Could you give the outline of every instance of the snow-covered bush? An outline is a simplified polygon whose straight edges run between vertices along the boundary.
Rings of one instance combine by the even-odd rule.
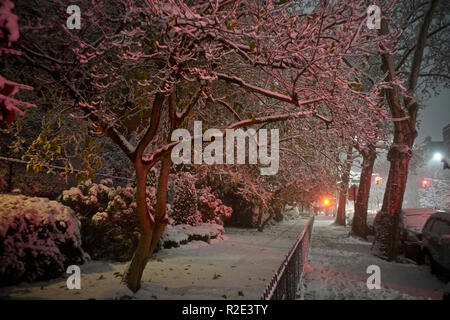
[[[241,184],[235,181],[228,176],[221,176],[208,173],[203,173],[198,179],[196,185],[198,190],[207,190],[207,192],[213,194],[221,203],[225,207],[219,211],[223,211],[223,221],[225,226],[251,228],[258,227],[259,209],[259,203],[254,199],[244,195],[241,191],[243,187]],[[202,195],[203,191],[199,193]]]
[[[173,220],[174,224],[184,224],[195,225],[199,224],[202,220],[202,216],[198,210],[198,206],[197,201],[198,201],[196,188],[195,187],[195,177],[189,173],[184,172],[176,177],[175,184],[175,195],[173,201],[173,211],[171,215],[170,215]]]
[[[121,187],[113,188],[111,180],[101,180],[99,184],[94,183],[89,180],[81,184],[68,190],[63,191],[60,201],[74,210],[82,225],[81,234],[83,242],[83,247],[90,255],[94,259],[109,259],[121,261],[125,261],[130,259],[132,255],[139,236],[135,211],[136,205],[134,201],[134,189],[130,187],[122,188]]]
[[[230,217],[224,221],[225,226],[241,227],[248,228],[254,228],[259,226],[259,205],[255,200],[244,196],[239,190],[239,185],[235,184],[230,184],[222,183],[224,184],[212,186],[212,189],[218,196],[222,200],[225,205],[232,208],[232,213]]]
[[[84,216],[91,216],[98,212],[106,209],[110,198],[111,188],[107,185],[111,182],[108,180],[101,180],[100,184],[96,184],[89,180],[80,184],[76,187],[73,187],[68,190],[64,190],[60,198],[60,202],[72,208],[75,212],[80,213]]]
[[[71,209],[55,201],[45,198],[28,197],[21,195],[2,194],[0,198],[0,286],[13,284],[22,281],[34,281],[45,280],[59,277],[70,264],[82,264],[85,260],[85,255],[81,247],[80,223]]]
[[[231,207],[225,206],[221,200],[217,196],[212,193],[210,187],[202,188],[198,193],[198,209],[200,212],[202,219],[203,223],[220,223],[229,218],[234,210]]]
[[[90,255],[94,259],[110,259],[120,261],[127,261],[131,259],[137,244],[139,236],[139,231],[136,213],[135,188],[131,186],[114,188],[111,180],[101,180],[99,184],[88,181],[63,192],[60,198],[62,203],[72,208],[76,213],[82,224],[81,234],[83,241],[83,247]],[[153,213],[156,202],[156,189],[153,187],[148,187],[146,191],[147,195],[147,203],[150,213]],[[167,206],[168,215],[170,215],[170,206]]]

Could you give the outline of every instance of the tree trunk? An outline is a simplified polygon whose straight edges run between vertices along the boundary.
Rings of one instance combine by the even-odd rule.
[[[355,201],[355,210],[353,219],[352,224],[352,232],[356,235],[365,239],[366,237],[366,225],[368,205],[370,193],[372,173],[374,164],[376,157],[376,153],[374,149],[370,148],[368,151],[363,153],[363,161],[361,174],[357,197]]]
[[[346,225],[346,211],[345,213],[346,207],[347,195],[347,191],[343,190],[344,187],[341,188],[343,189],[339,191],[338,209],[335,221],[336,224],[344,226]]]
[[[131,291],[136,292],[140,289],[140,284],[143,271],[144,270],[149,257],[154,225],[155,223],[154,218],[149,214],[146,199],[146,182],[148,170],[140,161],[137,161],[135,165],[136,173],[136,178],[137,188],[136,192],[137,214],[141,232],[137,248],[123,278],[125,283]]]
[[[156,204],[154,217],[149,214],[146,201],[146,181],[148,169],[141,169],[139,165],[136,166],[137,186],[137,208],[138,216],[141,228],[141,234],[136,251],[125,275],[124,280],[129,289],[136,293],[140,288],[140,284],[143,272],[147,263],[155,249],[168,223],[168,218],[166,210],[167,191],[168,185],[168,180],[171,164],[171,159],[163,158],[159,177]]]
[[[339,225],[346,226],[346,210],[347,194],[349,186],[349,182],[351,166],[352,150],[351,145],[348,150],[346,159],[346,163],[344,167],[344,172],[342,178],[342,182],[341,187],[339,191],[339,195],[338,208],[335,223]]]
[[[155,213],[155,224],[153,236],[150,251],[150,255],[152,255],[167,225],[169,221],[168,216],[166,210],[166,206],[168,185],[168,181],[171,165],[172,163],[169,155],[169,157],[161,159],[162,163],[158,185],[157,196],[156,208]]]
[[[390,261],[396,258],[398,251],[399,221],[401,212],[404,194],[406,186],[409,168],[409,164],[411,156],[411,147],[416,135],[410,134],[404,135],[395,131],[394,141],[397,141],[388,153],[388,159],[390,163],[390,169],[383,201],[382,209],[377,215],[374,222],[375,239],[372,248],[373,254],[382,258]],[[395,139],[396,136],[401,138]]]
[[[394,142],[388,154],[388,159],[391,164],[381,212],[376,217],[374,223],[375,239],[371,249],[373,254],[387,260],[393,260],[397,257],[398,243],[399,223],[411,156],[411,150],[415,139],[417,135],[416,126],[416,119],[419,106],[413,97],[418,81],[429,28],[432,20],[433,15],[437,8],[438,0],[431,0],[429,7],[424,16],[422,24],[420,27],[413,58],[409,74],[408,85],[408,95],[404,97],[404,109],[400,101],[400,95],[396,86],[385,90],[388,103],[391,113],[394,117],[401,118],[407,115],[407,119],[394,123]],[[396,75],[394,61],[392,55],[383,54],[382,57],[382,70],[388,74],[387,80],[392,81]],[[385,35],[389,33],[387,22],[383,19],[381,25],[380,35]]]

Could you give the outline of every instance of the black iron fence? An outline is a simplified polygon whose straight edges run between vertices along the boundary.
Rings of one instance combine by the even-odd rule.
[[[303,275],[303,271],[307,261],[310,242],[314,220],[314,215],[309,221],[307,225],[297,239],[278,270],[274,275],[261,297],[262,300],[295,300],[300,281]]]

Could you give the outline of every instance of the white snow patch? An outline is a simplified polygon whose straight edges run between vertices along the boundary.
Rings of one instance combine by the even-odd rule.
[[[401,263],[384,261],[372,255],[370,251],[372,243],[348,236],[350,228],[333,225],[331,220],[327,221],[316,221],[314,226],[309,254],[309,263],[305,271],[305,279],[302,285],[302,297],[307,300],[316,299],[373,299],[377,300],[394,299],[441,299],[445,284],[429,273],[426,267],[410,263]],[[369,290],[366,283],[369,276],[366,272],[369,265],[376,265],[380,267],[381,273],[381,289],[375,289]]]

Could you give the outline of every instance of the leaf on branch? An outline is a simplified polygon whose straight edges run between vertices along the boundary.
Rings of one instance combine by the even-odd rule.
[[[254,51],[255,47],[256,49],[256,45],[255,41],[251,41],[253,42],[250,42],[249,46],[251,51]]]

